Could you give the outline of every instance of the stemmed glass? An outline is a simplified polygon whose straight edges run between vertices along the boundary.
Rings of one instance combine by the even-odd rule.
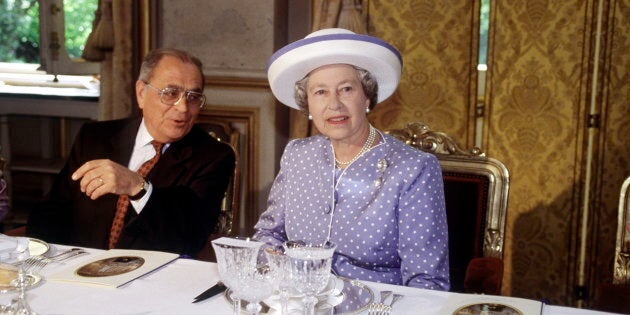
[[[12,299],[11,304],[7,306],[1,306],[2,313],[26,315],[37,314],[31,310],[26,298],[26,290],[32,283],[32,277],[29,276],[23,267],[23,263],[30,255],[28,248],[29,239],[17,236],[15,239],[16,245],[8,257],[3,257],[4,268],[15,268],[16,278],[11,281],[8,286],[10,288],[16,288],[18,293],[17,298]],[[15,289],[8,289],[8,291],[12,291]]]
[[[322,291],[326,286],[330,278],[332,259],[336,245],[330,242],[317,243],[297,242],[293,241],[284,243],[285,251],[290,258],[290,262],[292,278],[291,282],[298,291],[305,295],[302,301],[307,315],[314,315],[315,309],[315,305],[318,301],[316,294]]]
[[[30,282],[24,269],[20,263],[18,266],[17,278],[14,281],[18,289],[18,297],[12,301],[11,307],[13,311],[13,314],[26,315],[37,314],[33,311],[32,311],[26,300],[26,290],[28,285],[29,287]]]
[[[262,308],[259,302],[273,294],[273,286],[271,280],[271,275],[267,266],[262,266],[250,265],[241,267],[238,273],[238,283],[236,287],[236,295],[249,302],[247,303],[246,310],[251,314],[257,315]]]
[[[236,315],[240,314],[240,297],[239,292],[242,286],[242,269],[255,268],[257,263],[258,252],[263,243],[247,239],[240,239],[223,237],[212,241],[212,245],[216,255],[219,274],[222,281],[232,292],[231,296],[233,301],[234,313]]]
[[[268,262],[270,270],[272,282],[274,289],[278,291],[280,300],[281,312],[282,315],[288,315],[288,304],[291,286],[291,278],[290,257],[285,254],[284,246],[272,246],[264,249],[264,252]]]

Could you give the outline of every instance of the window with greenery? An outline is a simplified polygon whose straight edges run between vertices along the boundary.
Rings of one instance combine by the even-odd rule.
[[[0,0],[0,61],[16,63],[40,63],[40,55],[39,5],[37,0]],[[98,0],[74,0],[63,2],[65,25],[65,44],[67,52],[71,59],[80,58],[88,36],[92,30],[93,16],[98,4]],[[52,6],[49,10],[56,10]]]
[[[0,0],[0,61],[7,62],[30,63],[39,63],[39,31],[38,4],[36,0]]]
[[[80,58],[88,37],[92,30],[92,25],[94,17],[94,13],[97,8],[98,2],[97,0],[73,0],[64,2],[65,30],[65,43],[67,51],[71,58]]]
[[[490,1],[491,0],[481,0],[480,13],[480,19],[479,42],[479,59],[477,63],[485,65],[487,62],[488,37],[489,25]]]
[[[100,93],[98,75],[100,68],[97,62],[85,62],[81,56],[88,37],[92,31],[94,16],[97,9],[99,0],[0,0],[0,94],[26,94],[98,97]]]

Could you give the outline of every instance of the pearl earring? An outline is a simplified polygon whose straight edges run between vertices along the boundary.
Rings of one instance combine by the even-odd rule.
[[[313,116],[309,114],[308,116],[308,120],[313,120]]]
[[[368,107],[366,107],[366,113],[370,113],[370,108]]]

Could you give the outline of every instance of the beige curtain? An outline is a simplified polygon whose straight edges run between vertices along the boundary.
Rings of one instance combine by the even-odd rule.
[[[83,56],[87,60],[101,62],[101,92],[99,102],[99,120],[108,120],[127,117],[133,114],[134,80],[131,72],[132,66],[132,20],[133,0],[99,0],[99,5],[95,15],[93,31],[89,36]]]
[[[339,27],[348,29],[356,33],[363,34],[367,34],[367,0],[313,0],[313,20],[312,31],[327,28]],[[317,132],[312,124],[300,111],[290,110],[290,138],[297,138],[306,137]]]

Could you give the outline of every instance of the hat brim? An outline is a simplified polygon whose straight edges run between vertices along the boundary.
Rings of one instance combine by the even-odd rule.
[[[396,49],[387,43],[375,37],[351,33],[343,33],[309,37],[299,40],[284,47],[273,54],[268,63],[267,72],[270,86],[273,93],[280,102],[295,109],[299,109],[294,97],[294,84],[312,71],[322,66],[334,64],[349,64],[368,70],[376,80],[379,88],[377,102],[381,102],[393,94],[396,89],[400,79],[402,68],[402,57]]]

